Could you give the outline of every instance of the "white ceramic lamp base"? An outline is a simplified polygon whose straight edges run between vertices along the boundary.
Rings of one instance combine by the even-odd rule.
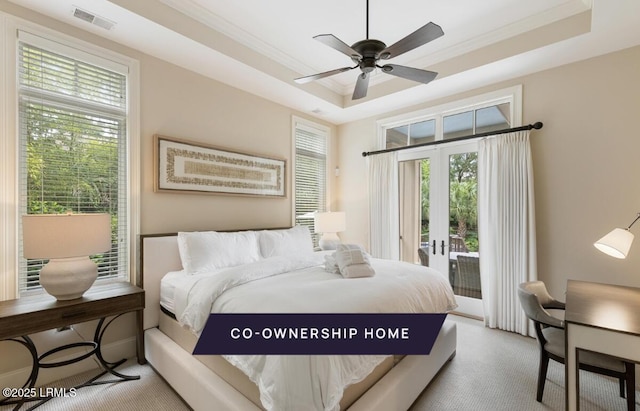
[[[324,233],[319,241],[319,245],[322,250],[333,250],[337,249],[337,247],[341,242],[340,238],[338,237],[337,233]]]
[[[79,298],[90,288],[97,278],[97,265],[86,256],[80,257],[52,259],[40,270],[40,283],[47,292],[58,300],[70,300]]]

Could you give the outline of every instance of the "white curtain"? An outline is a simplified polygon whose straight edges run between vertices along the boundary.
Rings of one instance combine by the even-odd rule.
[[[397,157],[396,152],[391,152],[368,156],[369,179],[368,183],[369,193],[370,225],[370,250],[372,257],[399,260],[399,232],[398,175]]]
[[[478,191],[479,240],[481,255],[480,264],[485,322],[488,327],[517,332],[523,335],[531,335],[528,321],[521,307],[517,294],[518,283],[537,279],[534,203],[533,170],[528,130],[490,137],[479,142],[478,167]]]

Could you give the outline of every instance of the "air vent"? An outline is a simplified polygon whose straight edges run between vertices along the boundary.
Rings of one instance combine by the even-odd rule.
[[[111,30],[115,24],[115,23],[104,18],[76,7],[74,9],[73,16],[87,22],[107,30]]]

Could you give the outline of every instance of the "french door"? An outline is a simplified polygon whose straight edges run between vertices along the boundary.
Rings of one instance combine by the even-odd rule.
[[[399,165],[400,255],[402,260],[431,267],[443,273],[449,280],[459,306],[456,311],[476,317],[483,317],[481,284],[479,266],[480,256],[478,238],[477,211],[477,143],[468,141],[405,151],[398,154]]]

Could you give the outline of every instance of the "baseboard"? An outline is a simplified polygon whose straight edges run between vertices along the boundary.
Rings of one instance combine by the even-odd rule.
[[[61,367],[44,369],[40,369],[36,386],[44,385],[94,369],[97,371],[99,366],[95,356],[92,356],[79,362]],[[135,337],[125,339],[113,342],[102,346],[102,353],[104,358],[108,361],[118,360],[122,358],[130,358],[136,356],[136,341]],[[29,377],[31,370],[31,366],[29,366],[12,371],[0,374],[0,387],[13,387],[17,388],[22,387]],[[56,361],[63,361],[71,359],[77,356],[77,354],[72,354],[67,356],[56,357]]]

